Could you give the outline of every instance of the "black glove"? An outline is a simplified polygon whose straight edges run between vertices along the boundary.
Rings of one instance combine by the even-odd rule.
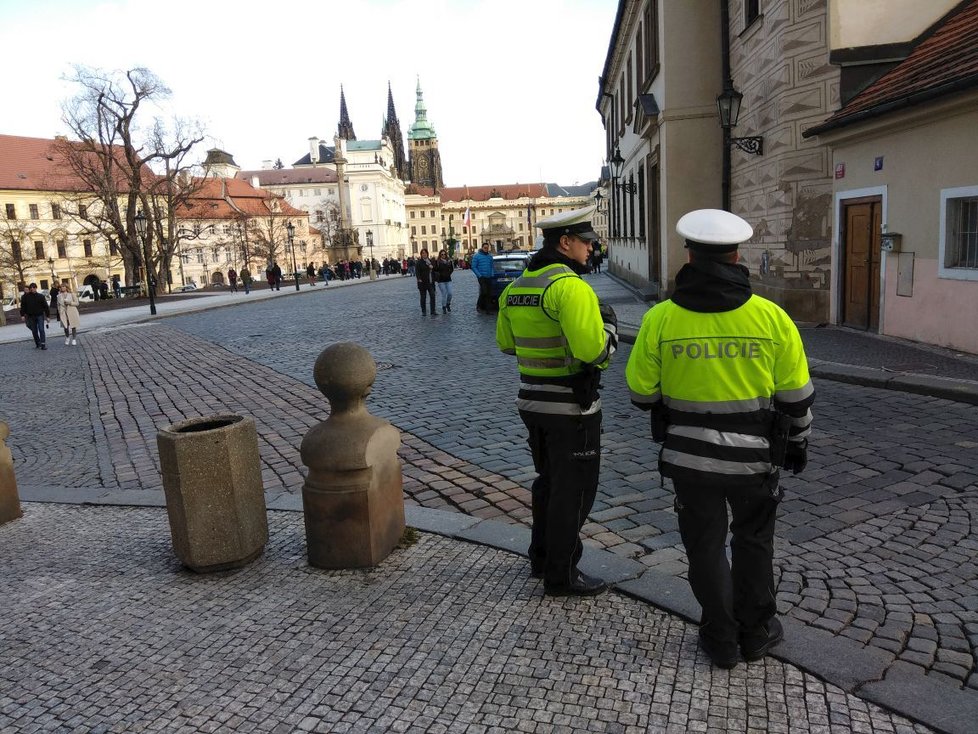
[[[805,469],[807,462],[807,438],[799,442],[793,441],[788,441],[785,452],[784,461],[782,465],[784,469],[789,470],[796,475]]]

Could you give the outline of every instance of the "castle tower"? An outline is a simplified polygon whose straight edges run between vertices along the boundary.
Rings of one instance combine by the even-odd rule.
[[[357,139],[351,122],[349,116],[346,103],[345,96],[342,85],[341,86],[340,115],[340,120],[338,126],[338,136],[343,139],[355,141]]]
[[[436,190],[444,187],[437,135],[433,127],[428,121],[419,79],[416,92],[417,98],[415,110],[415,121],[408,133],[408,141],[410,161],[410,178],[412,183],[424,186],[429,186]]]
[[[388,87],[388,104],[386,118],[383,124],[382,135],[390,140],[394,153],[394,163],[398,177],[403,181],[409,178],[404,148],[404,139],[394,106],[391,89],[389,82]]]

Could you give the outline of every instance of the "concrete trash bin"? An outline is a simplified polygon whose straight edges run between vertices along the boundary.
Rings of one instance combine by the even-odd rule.
[[[157,439],[164,490],[174,552],[184,565],[197,572],[217,571],[243,566],[260,555],[268,539],[268,527],[255,424],[252,418],[230,414],[220,414],[181,421],[158,431]]]

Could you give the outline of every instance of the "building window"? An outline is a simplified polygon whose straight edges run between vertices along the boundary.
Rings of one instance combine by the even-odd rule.
[[[420,210],[420,216],[421,218],[425,218],[425,212],[424,210]]]
[[[39,241],[34,241],[35,253],[35,258],[39,260],[43,260],[45,256],[43,245],[43,243]]]
[[[658,54],[658,25],[657,0],[649,0],[645,8],[644,21],[644,69],[639,73],[643,75],[645,82],[651,76],[659,61]]]
[[[92,240],[88,239],[83,240],[84,256],[89,258],[93,256],[92,244]]]
[[[645,77],[644,58],[643,31],[643,24],[640,22],[637,29],[635,44],[635,70],[637,83],[640,93],[644,86]]]
[[[646,232],[646,207],[644,167],[640,166],[637,173],[638,185],[637,195],[638,203],[638,236],[644,239]]]
[[[417,234],[415,225],[414,227],[413,225],[411,228],[411,235],[415,235]]]
[[[83,219],[87,218],[87,205],[79,205],[78,210],[78,216]]]
[[[215,248],[212,252],[212,262],[216,263],[220,262],[220,253],[219,249]]]
[[[421,228],[421,234],[423,235],[427,234],[426,229],[427,229],[425,225],[422,225]]]
[[[57,220],[61,220],[61,213],[60,204],[51,202],[52,219]]]
[[[314,196],[318,197],[321,196],[321,189],[317,189],[319,188],[315,189],[314,190]]]
[[[431,218],[435,218],[435,210],[431,210],[430,212],[430,216]]]
[[[33,221],[39,219],[39,213],[37,204],[29,204],[30,217]]]
[[[416,219],[416,212],[412,210],[410,213],[410,218],[414,219],[415,217]]]
[[[202,249],[198,249],[196,254],[196,258],[199,265],[204,263],[204,254]]]
[[[20,262],[22,258],[21,249],[19,241],[13,240],[11,243],[12,255],[15,261]]]
[[[627,105],[627,114],[626,123],[631,121],[634,108],[633,100],[635,99],[633,89],[633,75],[632,56],[630,53],[627,58],[626,69],[627,95],[626,99]]]
[[[760,16],[760,0],[745,0],[745,27],[750,25]]]
[[[319,210],[317,210],[316,215],[316,220],[317,222],[321,222],[325,221],[325,216],[323,211]]]
[[[17,218],[16,215],[15,205],[9,203],[5,205],[6,213],[6,218],[9,220],[14,220]]]
[[[978,280],[978,186],[941,190],[941,209],[939,267],[939,277],[951,279]]]
[[[66,244],[64,240],[56,240],[57,253],[59,258],[67,258],[66,249]]]

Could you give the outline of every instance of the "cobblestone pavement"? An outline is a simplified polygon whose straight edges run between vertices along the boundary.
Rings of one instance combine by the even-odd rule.
[[[25,343],[0,347],[0,367],[39,412],[8,416],[21,485],[131,489],[159,489],[155,436],[157,427],[189,416],[230,410],[252,414],[258,424],[265,487],[272,492],[297,493],[303,478],[297,448],[304,432],[327,415],[326,402],[312,385],[311,366],[323,347],[338,341],[357,341],[370,350],[380,367],[369,408],[402,429],[406,495],[413,503],[526,525],[532,467],[513,402],[518,384],[514,361],[493,348],[494,320],[474,313],[475,286],[464,272],[457,280],[454,314],[421,317],[412,281],[396,279],[83,334],[83,349],[54,346],[42,355]],[[777,545],[780,608],[787,617],[829,633],[940,684],[978,696],[978,573],[975,525],[978,520],[978,417],[973,406],[946,400],[820,380],[809,467],[801,478],[787,477]],[[625,344],[605,379],[603,464],[599,495],[585,532],[589,543],[669,575],[683,577],[686,567],[669,491],[658,477],[645,416],[629,404],[622,374],[629,350]],[[593,279],[603,297],[626,311],[637,307],[629,294],[606,277]]]
[[[0,619],[0,732],[254,731],[259,732],[691,732],[924,732],[928,731],[772,658],[727,672],[713,668],[697,649],[695,627],[616,593],[577,602],[547,599],[513,554],[424,534],[371,571],[322,572],[306,566],[301,515],[294,513],[270,513],[270,541],[262,558],[241,571],[199,576],[180,569],[170,550],[165,511],[156,509],[91,508],[27,504],[25,518],[4,529],[4,573],[0,578],[4,611]]]

